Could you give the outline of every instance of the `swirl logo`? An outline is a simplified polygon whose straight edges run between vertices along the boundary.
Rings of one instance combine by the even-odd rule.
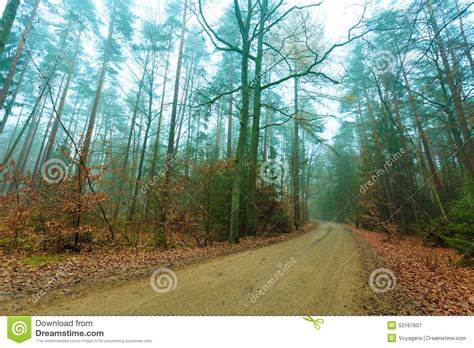
[[[7,333],[7,337],[11,340],[20,343],[25,341],[31,338],[31,317],[23,316],[16,316],[12,317],[7,317],[7,326],[8,330]]]
[[[57,159],[50,159],[45,161],[41,168],[41,173],[42,177],[46,182],[54,184],[59,183],[66,179],[68,174],[67,169],[67,165],[63,160]]]
[[[171,291],[175,289],[177,285],[177,277],[175,273],[171,270],[167,268],[159,268],[153,272],[150,278],[150,284],[154,291],[160,293],[165,293]]]
[[[375,70],[378,75],[383,75],[392,72],[395,66],[396,58],[391,52],[384,50],[378,51],[370,55],[368,64]]]
[[[13,323],[12,328],[12,333],[16,336],[20,336],[25,334],[28,332],[28,328],[25,322],[21,321],[16,321],[18,322]]]
[[[369,285],[373,291],[378,293],[382,293],[393,290],[396,285],[396,278],[393,272],[389,269],[383,268],[374,270],[370,275],[369,280]]]
[[[286,171],[284,166],[282,162],[274,160],[268,160],[263,162],[260,169],[260,175],[263,181],[269,184],[274,184],[281,180],[284,180],[286,176]]]

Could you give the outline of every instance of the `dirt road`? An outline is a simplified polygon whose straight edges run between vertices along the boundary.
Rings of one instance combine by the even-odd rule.
[[[376,266],[369,248],[345,227],[338,224],[320,223],[318,228],[313,231],[279,244],[218,258],[202,263],[175,270],[176,278],[172,284],[176,288],[164,293],[159,293],[153,290],[149,278],[138,281],[132,281],[118,287],[97,289],[76,297],[39,305],[31,309],[33,314],[54,315],[305,315],[310,313],[324,315],[351,315],[384,314],[390,311],[385,301],[368,286],[369,274]]]

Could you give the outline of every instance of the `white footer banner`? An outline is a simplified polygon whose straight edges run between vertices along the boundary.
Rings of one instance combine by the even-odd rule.
[[[125,317],[113,316],[79,316],[75,317],[57,316],[12,316],[0,318],[0,347],[30,347],[34,346],[49,347],[85,346],[90,347],[122,347],[130,344],[154,347],[190,347],[194,346],[210,348],[237,347],[360,347],[474,347],[474,317],[459,316],[455,317],[447,317],[383,316],[375,317],[349,316],[265,317],[261,316],[233,317],[220,316],[178,317],[129,316]]]

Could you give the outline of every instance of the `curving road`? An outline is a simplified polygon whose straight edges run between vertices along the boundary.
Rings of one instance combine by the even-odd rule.
[[[329,315],[354,315],[383,314],[391,311],[379,295],[371,291],[368,285],[369,274],[376,266],[368,246],[343,225],[321,222],[315,230],[287,241],[258,249],[221,257],[202,263],[175,270],[176,278],[161,279],[162,285],[176,288],[162,294],[153,290],[149,278],[137,281],[130,281],[117,287],[94,290],[74,298],[69,298],[31,308],[32,314],[51,315],[304,315],[308,314]],[[168,279],[173,284],[165,284]]]

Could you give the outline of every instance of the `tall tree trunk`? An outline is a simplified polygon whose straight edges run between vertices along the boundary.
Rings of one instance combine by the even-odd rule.
[[[261,81],[263,54],[263,46],[264,32],[267,13],[268,0],[262,0],[260,4],[260,17],[257,41],[257,54],[255,60],[255,76],[254,80],[253,117],[251,139],[250,150],[249,173],[249,189],[247,203],[247,222],[246,227],[248,235],[255,236],[257,227],[256,192],[258,151],[260,130],[261,102],[261,96],[262,92],[261,87]]]
[[[37,110],[41,103],[44,99],[47,88],[47,83],[44,83],[32,109],[22,128],[20,132],[6,154],[3,160],[2,164],[6,164],[10,159],[12,155],[23,135],[35,116],[37,112]],[[51,73],[48,78],[48,83],[53,75]]]
[[[263,149],[263,162],[267,161],[269,154],[270,141],[269,137],[270,135],[269,130],[270,114],[267,107],[266,109],[265,107],[265,122],[264,120],[265,126],[264,132]]]
[[[149,70],[148,77],[148,111],[146,127],[142,146],[142,150],[140,158],[137,176],[135,182],[135,188],[133,193],[131,206],[128,219],[130,222],[133,218],[135,213],[139,190],[143,175],[143,171],[145,159],[146,151],[147,150],[149,133],[153,117],[153,104],[155,83],[156,65],[156,55],[151,51],[151,66]],[[149,195],[145,195],[145,201],[144,208],[147,203],[146,197]]]
[[[144,162],[146,151],[149,131],[151,123],[151,113],[147,120],[145,131],[140,158],[139,163],[137,176],[135,181],[134,190],[133,194],[129,213],[128,217],[128,221],[131,221],[133,218],[135,213],[137,200],[143,172]],[[152,104],[152,100],[148,103]],[[150,104],[150,109],[152,108]]]
[[[174,90],[171,115],[167,150],[166,154],[165,165],[164,183],[162,192],[163,202],[161,210],[161,218],[163,239],[166,247],[166,228],[167,212],[170,196],[169,189],[172,171],[174,164],[174,155],[175,135],[176,121],[177,117],[180,83],[182,64],[186,30],[186,26],[188,6],[188,0],[185,0],[182,16],[182,21],[179,47],[176,70]]]
[[[8,119],[14,106],[17,97],[21,87],[22,87],[23,80],[28,66],[28,62],[24,62],[26,63],[24,64],[17,83],[16,82],[16,87],[14,90],[6,107],[5,110],[4,119]]]
[[[426,136],[421,124],[421,122],[409,82],[407,78],[406,73],[402,63],[401,67],[401,71],[408,93],[409,104],[415,119],[416,126],[423,148],[430,176],[428,180],[432,181],[433,187],[433,192],[435,195],[435,200],[444,218],[446,218],[445,210],[441,200],[440,195],[442,189],[437,172]]]
[[[169,68],[169,59],[171,50],[168,50],[166,58],[165,70],[162,89],[161,96],[160,107],[158,117],[156,136],[154,141],[152,158],[150,166],[149,177],[150,182],[153,182],[157,181],[155,177],[158,162],[159,148],[160,139],[162,122],[166,91],[167,80]],[[151,189],[148,189],[146,196],[145,207],[148,207],[153,193]],[[146,218],[148,215],[149,209],[146,209]]]
[[[234,177],[231,196],[231,211],[230,232],[229,239],[231,243],[239,243],[240,216],[240,204],[242,184],[245,174],[243,162],[245,156],[248,128],[250,99],[248,81],[249,56],[250,50],[250,43],[248,40],[248,32],[244,28],[242,54],[241,85],[242,83],[242,105],[240,119],[240,128],[238,141],[234,161]]]
[[[443,107],[443,111],[446,113],[450,130],[452,134],[452,138],[457,149],[456,156],[459,161],[470,175],[474,177],[474,167],[472,167],[466,155],[465,151],[461,151],[464,145],[462,137],[459,128],[458,124],[456,122],[456,118],[449,106],[450,103],[448,93],[445,84],[444,80],[442,77],[442,71],[436,63],[437,73],[438,71],[437,78],[440,84],[442,98],[443,96],[445,106]]]
[[[46,127],[38,154],[35,163],[34,169],[32,173],[32,177],[35,179],[39,178],[38,177],[38,173],[40,168],[43,163],[44,157],[44,151],[46,143],[50,129],[52,121],[54,117],[54,111],[51,113]]]
[[[122,192],[124,188],[125,181],[128,179],[128,175],[126,175],[128,168],[129,157],[131,144],[135,126],[136,120],[138,113],[143,87],[146,74],[149,56],[150,52],[147,52],[147,54],[144,65],[142,75],[139,82],[139,86],[136,99],[133,110],[131,119],[130,124],[129,132],[125,149],[125,155],[124,159],[122,163],[121,172],[122,178],[119,183],[119,188],[118,190],[119,194],[116,206],[114,212],[114,218],[118,218],[117,217],[121,209],[124,193]]]
[[[301,201],[301,214],[302,222],[306,222],[307,220],[308,211],[307,202],[308,202],[307,197],[307,184],[306,186],[307,180],[307,165],[305,141],[305,134],[304,130],[303,130],[301,142],[301,150],[302,166],[301,171],[302,175],[301,180],[302,183],[301,188],[301,192],[302,196]]]
[[[33,177],[36,178],[39,170],[44,161],[44,151],[45,147],[52,121],[55,117],[55,108],[54,110],[55,105],[57,105],[59,97],[60,97],[64,80],[66,76],[66,73],[64,73],[61,80],[55,100],[53,102],[52,108],[45,132],[43,137],[34,168],[33,173]]]
[[[233,112],[233,95],[232,93],[229,97],[228,104],[227,125],[227,132],[226,153],[226,159],[230,159],[232,155],[232,128],[233,120],[232,122]],[[231,83],[231,87],[232,89],[232,85]]]
[[[248,10],[244,20],[238,0],[233,0],[234,8],[238,23],[242,41],[241,62],[241,72],[242,102],[240,120],[240,129],[234,161],[234,178],[232,186],[231,195],[230,229],[229,238],[231,243],[239,243],[240,216],[240,212],[242,185],[245,175],[245,170],[243,160],[245,160],[249,117],[250,100],[249,79],[249,65],[251,42],[249,38],[249,34],[252,16],[252,1],[248,0],[247,3]]]
[[[32,10],[27,24],[22,33],[22,35],[14,56],[10,64],[8,73],[1,91],[0,92],[0,110],[2,110],[4,106],[7,96],[9,88],[13,79],[16,68],[26,43],[26,41],[32,28],[34,19],[37,13],[39,5],[41,0],[35,0],[34,6]],[[8,119],[6,114],[0,124],[0,133],[2,133],[6,124]]]
[[[472,56],[471,51],[471,46],[468,41],[465,33],[464,26],[462,18],[462,16],[459,16],[459,22],[461,35],[463,41],[464,49],[470,65],[472,75],[474,75],[474,65]],[[460,11],[458,0],[455,0],[456,9],[459,15]]]
[[[23,98],[23,102],[22,100],[20,111],[17,117],[17,121],[14,129],[12,133],[11,134],[8,146],[6,147],[7,151],[7,153],[12,144],[18,129],[23,112],[25,108],[25,98]]]
[[[368,95],[366,86],[364,81],[363,85],[366,102],[371,126],[372,134],[374,139],[375,147],[375,162],[378,169],[383,168],[385,162],[382,151],[382,147],[380,143],[380,140],[376,125],[375,115]],[[378,202],[381,208],[383,216],[393,217],[392,208],[390,204],[390,189],[387,181],[385,177],[381,180],[383,196],[383,200]]]
[[[474,142],[472,139],[471,132],[467,123],[462,103],[461,96],[453,78],[453,73],[449,63],[448,56],[440,35],[440,30],[433,12],[432,6],[429,0],[424,0],[429,14],[429,20],[435,36],[435,41],[438,47],[445,72],[446,78],[453,102],[456,115],[461,128],[461,132],[465,143],[464,149],[471,168],[474,168]],[[474,169],[471,169],[470,173],[471,175],[471,179],[474,178],[473,174]]]
[[[2,54],[12,27],[14,21],[16,16],[17,10],[20,4],[20,0],[8,0],[0,20],[0,55]]]
[[[178,117],[180,118],[176,140],[174,155],[176,157],[178,153],[179,149],[180,139],[181,141],[182,128],[184,120],[187,107],[187,103],[189,95],[191,94],[194,88],[194,77],[195,69],[192,60],[190,66],[187,70],[189,71],[188,75],[185,80],[184,94],[182,100],[179,112],[181,115]]]
[[[85,137],[81,151],[78,167],[78,190],[76,194],[78,199],[76,203],[76,212],[75,227],[80,228],[82,209],[82,198],[84,179],[88,178],[87,168],[84,168],[90,159],[90,149],[92,137],[94,129],[103,87],[106,75],[108,63],[110,58],[115,25],[117,5],[117,0],[114,1],[108,29],[108,36],[105,45],[104,56],[99,77],[93,104],[87,125],[87,129],[85,133]],[[110,233],[110,238],[114,240],[114,233],[104,213],[102,214],[107,223]],[[80,233],[76,232],[75,243],[77,245]],[[99,202],[99,207],[102,209]]]
[[[188,120],[187,127],[188,131],[186,145],[185,160],[185,175],[186,185],[188,184],[189,180],[190,159],[193,136],[193,124],[191,123],[192,119],[192,113],[191,108],[188,112]]]
[[[403,157],[404,165],[407,171],[406,174],[409,178],[408,182],[408,186],[410,191],[410,198],[415,219],[417,233],[421,232],[419,220],[418,209],[415,197],[418,190],[416,186],[416,180],[413,168],[412,163],[408,154],[407,147],[407,143],[404,132],[404,126],[401,118],[399,102],[395,92],[392,80],[390,83],[392,100],[393,102],[397,125],[397,129],[399,133],[403,151]]]
[[[169,60],[170,50],[168,50],[165,66],[165,71],[162,90],[161,95],[160,109],[159,110],[157,128],[156,136],[153,149],[153,153],[151,165],[150,170],[150,179],[153,179],[155,175],[158,159],[159,146],[161,130],[163,111],[164,109],[165,99],[167,80],[169,68]]]
[[[294,79],[294,123],[293,127],[292,148],[292,171],[293,193],[293,203],[294,225],[297,230],[301,223],[300,199],[299,170],[299,116],[298,93],[299,95],[298,86],[298,79],[296,76]]]
[[[223,109],[218,103],[217,112],[216,135],[214,149],[212,156],[212,164],[219,160],[220,151],[221,135],[221,121]],[[211,175],[213,172],[211,168],[211,170]]]
[[[34,117],[30,126],[17,162],[16,165],[16,169],[15,171],[19,174],[23,174],[25,166],[28,159],[35,136],[42,117],[45,106],[46,105],[47,97],[45,97],[42,103],[41,109],[39,111]]]
[[[50,159],[54,146],[59,125],[62,115],[64,108],[67,95],[69,90],[70,84],[72,77],[77,55],[79,51],[80,43],[80,33],[77,38],[75,47],[73,55],[70,60],[68,65],[66,81],[57,110],[56,109],[57,114],[53,112],[55,117],[45,152],[44,156],[44,160]]]
[[[93,104],[91,112],[88,123],[86,134],[83,145],[81,153],[81,161],[83,165],[87,165],[90,156],[89,152],[97,115],[102,92],[107,70],[108,65],[111,53],[111,49],[112,41],[114,33],[115,25],[117,4],[115,0],[114,2],[111,16],[108,31],[108,36],[105,45],[104,57],[103,60],[97,86]],[[79,166],[79,172],[83,171],[82,170],[82,165]]]
[[[175,134],[178,110],[178,106],[180,83],[183,55],[185,40],[188,5],[188,0],[185,0],[183,9],[181,30],[176,72],[172,108],[170,120],[170,125],[168,142],[165,166],[165,175],[164,194],[165,200],[169,199],[169,186],[173,164],[174,156]]]

